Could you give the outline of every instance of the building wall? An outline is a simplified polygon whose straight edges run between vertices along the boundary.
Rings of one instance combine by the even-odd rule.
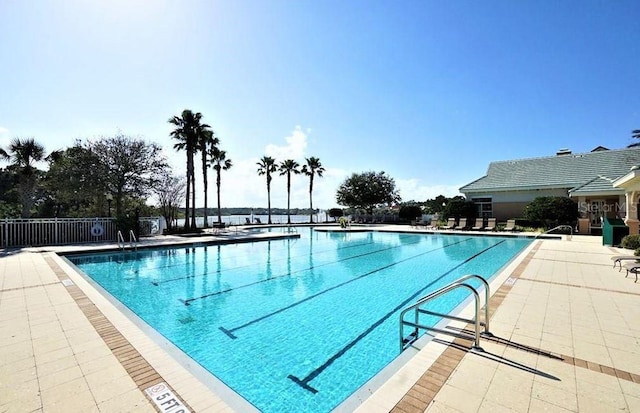
[[[549,197],[553,196],[568,197],[567,189],[551,189],[547,190],[508,191],[495,192],[473,193],[465,193],[466,198],[469,200],[476,198],[492,198],[492,217],[496,218],[498,222],[514,218],[518,218],[522,217],[525,206],[532,202],[537,197]]]

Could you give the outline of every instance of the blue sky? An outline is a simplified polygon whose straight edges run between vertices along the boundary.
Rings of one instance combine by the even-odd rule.
[[[424,200],[440,194],[455,195],[459,187],[483,175],[490,161],[553,155],[560,147],[583,153],[599,145],[618,149],[631,143],[631,130],[640,128],[640,4],[637,0],[597,1],[274,1],[175,1],[3,0],[0,4],[0,146],[5,147],[12,137],[35,137],[49,151],[69,146],[78,138],[112,136],[119,131],[163,145],[176,174],[184,174],[185,154],[173,152],[168,119],[186,108],[201,112],[216,132],[235,167],[223,175],[222,206],[266,206],[266,184],[256,173],[256,162],[264,155],[304,162],[304,157],[317,156],[326,169],[325,177],[314,182],[314,207],[336,207],[335,190],[353,172],[384,171],[394,178],[404,200]],[[294,176],[293,207],[308,206],[307,178]],[[272,207],[286,207],[285,177],[276,177],[272,189]],[[215,187],[211,186],[209,205],[215,204]]]

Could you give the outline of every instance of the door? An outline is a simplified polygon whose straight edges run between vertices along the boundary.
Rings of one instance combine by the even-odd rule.
[[[591,200],[590,209],[590,226],[600,228],[602,225],[602,221],[604,216],[605,210],[605,200]]]

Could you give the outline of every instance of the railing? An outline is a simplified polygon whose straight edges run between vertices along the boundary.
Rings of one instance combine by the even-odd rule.
[[[115,218],[99,217],[101,218],[44,218],[22,219],[0,219],[0,246],[5,248],[34,246],[57,245],[93,242],[107,242],[116,240],[116,233]]]
[[[463,276],[463,277],[440,289],[421,298],[414,304],[404,309],[400,314],[399,332],[400,340],[400,352],[404,351],[409,345],[419,338],[419,330],[431,331],[473,340],[475,342],[471,349],[482,350],[480,346],[480,325],[484,325],[484,330],[481,335],[490,336],[489,327],[489,304],[490,291],[488,283],[485,279],[478,275],[474,274]],[[457,288],[466,288],[473,294],[475,303],[475,315],[474,319],[467,319],[447,314],[435,312],[421,308],[428,302]],[[420,324],[420,314],[425,314],[474,324],[474,333],[473,338],[466,334],[456,333],[446,330],[422,324]],[[477,289],[470,285],[463,282],[470,279],[478,279],[484,284],[485,290],[485,305],[484,324],[479,321],[480,308],[480,298]],[[405,321],[405,313],[414,310],[414,321]],[[404,326],[413,327],[413,332],[406,338],[404,334]]]
[[[570,231],[570,233],[568,237],[568,241],[572,239],[573,231],[573,227],[569,225],[560,225],[551,229],[539,234],[535,236],[535,238],[539,238],[538,237],[552,232],[553,231],[561,229],[567,229],[567,227]]]
[[[125,250],[126,244],[122,231],[118,230],[117,233],[117,242],[118,246],[121,250]],[[133,249],[137,250],[138,241],[133,230],[129,230],[129,246],[135,248]]]

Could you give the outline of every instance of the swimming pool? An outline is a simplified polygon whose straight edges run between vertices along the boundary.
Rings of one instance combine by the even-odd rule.
[[[318,232],[304,229],[300,238],[225,245],[184,247],[72,256],[66,258],[157,331],[263,412],[326,412],[333,409],[398,356],[398,312],[420,297],[445,285],[466,274],[476,273],[488,279],[530,243],[530,239],[449,235],[372,232],[360,233]],[[467,297],[466,291],[458,290],[433,302],[439,312],[449,312]]]

